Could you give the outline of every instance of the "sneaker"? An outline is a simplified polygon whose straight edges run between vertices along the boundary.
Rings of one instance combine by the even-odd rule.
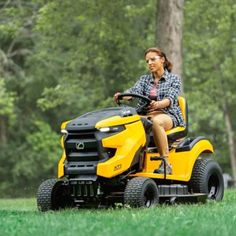
[[[160,174],[164,174],[164,161],[162,161],[158,169],[157,169],[153,172]],[[166,163],[166,174],[168,174],[168,175],[172,174],[172,166],[168,163]]]

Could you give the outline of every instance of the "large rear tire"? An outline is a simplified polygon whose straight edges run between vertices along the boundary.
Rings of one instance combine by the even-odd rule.
[[[72,201],[69,194],[69,190],[68,186],[65,185],[63,180],[53,179],[49,179],[45,181],[39,186],[37,193],[37,204],[39,211],[43,211],[43,212],[51,210],[57,210],[62,209],[66,207],[68,207],[72,205]]]
[[[222,171],[218,163],[214,160],[210,158],[200,158],[196,160],[193,170],[191,179],[189,183],[189,187],[191,192],[198,193],[206,193],[208,197],[208,199],[213,200],[219,201],[223,199],[224,193],[224,185]]]
[[[157,186],[155,182],[151,179],[143,177],[135,177],[128,182],[125,189],[124,196],[124,203],[132,207],[142,207],[147,208],[156,206],[159,202],[159,195]]]

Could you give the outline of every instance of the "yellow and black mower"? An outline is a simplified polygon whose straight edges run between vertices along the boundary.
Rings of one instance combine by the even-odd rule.
[[[142,112],[151,101],[147,98],[138,94],[123,93],[118,98],[119,102],[123,101],[124,96],[142,101],[142,106],[138,108],[122,104],[118,107],[113,107],[87,113],[72,120],[62,123],[61,127],[62,137],[61,142],[63,153],[58,165],[58,174],[57,178],[46,180],[39,186],[37,194],[37,204],[40,211],[56,210],[68,207],[96,207],[109,206],[119,202],[134,207],[152,207],[163,202],[176,202],[180,201],[195,202],[205,202],[207,198],[218,201],[223,199],[224,191],[222,172],[218,163],[211,157],[214,151],[211,143],[205,137],[187,137],[188,123],[187,104],[183,97],[177,98],[187,127],[176,127],[167,132],[170,152],[169,161],[172,166],[172,175],[155,173],[163,159],[158,152],[158,148],[154,144],[152,134],[152,125],[151,121],[141,116]]]

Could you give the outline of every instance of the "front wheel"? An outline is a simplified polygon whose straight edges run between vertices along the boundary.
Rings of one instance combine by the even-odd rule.
[[[145,207],[147,208],[156,206],[159,202],[159,195],[157,186],[155,182],[151,179],[143,177],[135,177],[128,182],[125,189],[124,196],[124,203],[129,205],[132,207]]]
[[[39,210],[44,212],[46,211],[53,210],[57,210],[72,206],[72,200],[70,197],[69,189],[67,185],[66,186],[63,180],[53,179],[49,179],[45,181],[39,186],[37,193],[37,205]]]
[[[191,179],[189,183],[190,192],[191,190],[195,193],[206,193],[208,197],[208,199],[213,200],[219,201],[223,199],[224,191],[224,185],[222,171],[218,163],[214,160],[210,158],[200,158],[196,160],[193,170]]]

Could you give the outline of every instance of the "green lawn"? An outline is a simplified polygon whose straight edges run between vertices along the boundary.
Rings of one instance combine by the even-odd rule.
[[[172,235],[191,236],[195,235],[220,236],[228,235],[232,236],[236,234],[236,189],[232,190],[227,190],[223,201],[217,203],[213,202],[209,202],[203,205],[173,205],[169,206],[165,205],[160,206],[153,209],[128,209],[124,208],[120,209],[98,210],[79,210],[75,209],[56,212],[41,213],[37,211],[36,206],[35,199],[0,199],[0,235],[8,236],[19,235],[31,235],[33,236],[40,235],[44,236],[49,235],[51,236],[68,235],[80,236],[85,235],[121,236],[132,235],[138,236],[159,235]]]

